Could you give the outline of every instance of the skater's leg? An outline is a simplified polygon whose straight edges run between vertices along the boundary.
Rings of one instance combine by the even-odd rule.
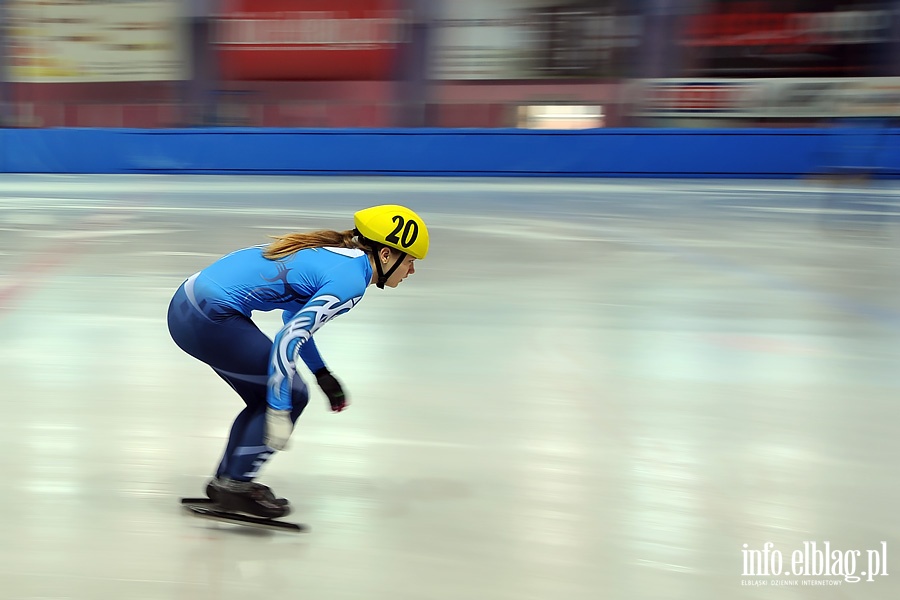
[[[202,339],[185,345],[188,352],[212,367],[215,372],[234,389],[246,405],[233,422],[227,445],[215,475],[222,476],[229,468],[229,463],[243,439],[247,438],[247,431],[254,418],[265,414],[269,355],[273,342],[248,319],[240,317],[221,322],[206,322],[194,327]]]
[[[232,428],[232,436],[220,467],[221,471],[207,487],[207,495],[225,510],[243,512],[268,518],[276,518],[287,515],[290,511],[289,502],[282,498],[277,498],[269,488],[254,481],[260,469],[274,452],[264,443],[265,423],[265,402],[261,407],[248,407],[239,415],[240,427],[238,423]],[[301,379],[295,378],[292,397],[293,402],[292,421],[297,420],[308,402],[308,391]]]
[[[251,481],[257,476],[260,469],[273,454],[273,450],[266,446],[264,441],[265,427],[265,414],[266,406],[264,401],[261,406],[248,407],[239,417],[241,421],[241,428],[236,425],[232,429],[232,435],[218,475],[237,481]],[[292,420],[296,422],[308,403],[308,388],[299,377],[294,379],[292,393]]]
[[[257,445],[262,445],[262,436],[251,423],[265,413],[269,357],[273,343],[251,320],[241,315],[213,320],[202,313],[189,301],[183,287],[178,291],[170,304],[168,318],[170,332],[174,340],[184,351],[209,365],[230,385],[246,404],[233,423],[228,443],[217,471],[217,475],[224,475],[229,469],[229,462],[237,453],[244,454],[245,450],[238,451],[239,446],[247,446],[255,438],[259,438]],[[296,379],[305,391],[305,386],[300,378]]]
[[[265,412],[266,400],[266,386],[255,382],[240,378],[234,374],[216,370],[217,374],[231,386],[241,397],[247,406],[237,415],[232,425],[226,447],[216,472],[217,477],[224,476],[228,468],[229,457],[233,455],[242,439],[246,438],[246,433],[251,421],[260,411]]]
[[[216,471],[216,478],[225,475],[228,464],[228,457],[232,455],[239,441],[243,436],[254,413],[254,411],[251,407],[247,406],[238,414],[233,423],[230,432],[227,444],[221,460]]]

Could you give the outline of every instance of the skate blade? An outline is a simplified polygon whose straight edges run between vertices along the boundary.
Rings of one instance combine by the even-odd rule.
[[[238,513],[223,511],[215,508],[213,503],[208,499],[201,503],[184,502],[189,499],[183,499],[182,503],[189,513],[197,517],[219,522],[239,525],[274,531],[283,531],[301,533],[309,530],[307,525],[274,519],[270,519]]]

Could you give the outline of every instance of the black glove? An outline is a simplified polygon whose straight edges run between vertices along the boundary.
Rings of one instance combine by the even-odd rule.
[[[329,400],[332,412],[340,412],[346,408],[349,403],[340,383],[327,368],[324,367],[314,372],[318,384]]]

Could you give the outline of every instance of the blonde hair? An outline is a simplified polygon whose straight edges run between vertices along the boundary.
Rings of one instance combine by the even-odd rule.
[[[368,250],[366,246],[357,239],[355,230],[340,231],[326,230],[319,230],[308,232],[296,232],[272,237],[275,241],[269,244],[264,251],[263,256],[268,259],[273,260],[281,259],[291,255],[300,250],[308,248],[335,247]]]

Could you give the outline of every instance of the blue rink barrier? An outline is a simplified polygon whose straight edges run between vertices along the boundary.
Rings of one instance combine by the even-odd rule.
[[[186,174],[239,174],[485,176],[723,178],[793,178],[842,168],[875,171],[882,176],[897,177],[900,172],[900,129],[617,129],[562,131],[498,129],[281,129],[215,128],[207,129],[0,129],[0,173]]]

